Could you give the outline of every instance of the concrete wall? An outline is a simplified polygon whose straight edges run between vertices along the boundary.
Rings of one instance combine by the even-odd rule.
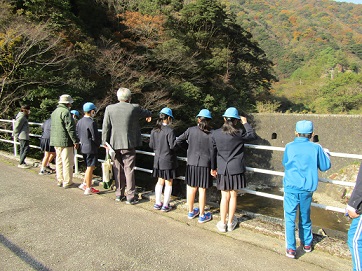
[[[256,144],[283,147],[289,142],[294,140],[295,125],[297,121],[306,119],[314,122],[314,133],[318,136],[319,142],[324,148],[328,148],[332,152],[337,152],[355,154],[362,154],[361,133],[362,123],[362,115],[326,115],[304,114],[270,114],[254,114],[248,117],[249,122],[251,123],[259,137],[260,138],[250,144]],[[277,151],[272,151],[254,150],[246,149],[247,159],[247,166],[282,171],[284,170],[281,164],[283,152]],[[359,159],[352,159],[332,157],[332,168],[320,176],[328,178],[333,173],[337,172],[346,166],[355,163],[360,163]],[[263,174],[257,174],[253,173],[247,178],[256,184],[259,183],[271,182],[278,185],[281,183],[281,177],[273,177]],[[274,132],[276,135],[276,139],[271,139]]]

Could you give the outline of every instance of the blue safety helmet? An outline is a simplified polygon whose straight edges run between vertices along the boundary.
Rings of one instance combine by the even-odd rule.
[[[196,117],[203,117],[207,118],[212,119],[211,112],[207,109],[202,109]]]
[[[159,112],[165,114],[171,117],[172,118],[174,118],[172,112],[172,110],[170,108],[166,107],[164,108]]]
[[[225,112],[223,116],[223,117],[227,118],[231,118],[240,119],[240,117],[238,111],[235,107],[229,107]]]
[[[96,106],[92,103],[90,102],[88,102],[84,104],[83,107],[83,111],[86,112],[90,112],[92,110],[96,110]]]
[[[80,113],[76,110],[71,110],[70,113],[78,117],[80,116]]]

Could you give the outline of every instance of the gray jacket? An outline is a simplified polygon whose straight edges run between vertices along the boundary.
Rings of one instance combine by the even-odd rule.
[[[21,140],[29,140],[29,128],[28,119],[26,115],[22,112],[19,112],[16,117],[15,125],[14,126],[14,130],[13,134],[15,138],[17,138]]]
[[[143,109],[137,104],[132,104],[125,102],[121,102],[107,106],[105,112],[103,121],[102,132],[102,144],[104,145],[106,141],[111,145],[113,149],[117,150],[122,149],[130,149],[135,148],[142,145],[141,131],[140,130],[139,119],[149,117],[151,116],[151,112],[145,109]]]

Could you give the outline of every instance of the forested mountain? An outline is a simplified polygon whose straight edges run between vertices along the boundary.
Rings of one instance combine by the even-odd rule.
[[[362,113],[362,81],[361,77],[362,65],[362,5],[337,2],[329,0],[307,0],[303,1],[283,0],[233,0],[224,2],[237,16],[237,22],[253,34],[253,38],[257,41],[273,63],[279,82],[273,85],[274,103],[258,108],[268,110],[295,111],[325,113]]]
[[[329,113],[361,113],[362,96],[361,91],[361,6],[324,0],[289,1],[233,0],[142,0],[0,0],[0,110],[2,118],[13,117],[20,104],[27,103],[32,106],[32,118],[43,121],[55,107],[59,96],[65,92],[73,96],[75,109],[80,109],[83,102],[92,101],[98,106],[100,120],[106,105],[116,102],[116,90],[121,86],[130,88],[135,94],[133,100],[157,113],[164,105],[174,108],[178,127],[190,125],[198,111],[204,107],[213,111],[215,116],[220,116],[227,106],[234,106],[246,112],[258,112],[279,111]]]
[[[252,111],[258,99],[268,100],[271,83],[276,79],[272,73],[271,63],[255,41],[251,41],[251,34],[237,24],[235,18],[216,0],[177,1],[173,0],[116,1],[110,0],[38,0],[8,1],[0,0],[0,58],[2,82],[0,96],[0,111],[4,117],[13,114],[19,103],[29,102],[33,107],[43,109],[34,111],[35,118],[44,118],[55,107],[59,94],[70,93],[75,100],[74,106],[79,109],[85,101],[94,101],[101,114],[105,106],[116,101],[116,90],[121,86],[130,88],[135,94],[133,100],[152,110],[156,113],[164,106],[169,106],[174,109],[178,125],[189,125],[201,108],[208,108],[220,116],[227,106],[235,106],[242,110]]]

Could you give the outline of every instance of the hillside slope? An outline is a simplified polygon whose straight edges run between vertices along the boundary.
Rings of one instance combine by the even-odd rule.
[[[223,2],[236,14],[238,23],[253,34],[255,39],[273,62],[275,71],[280,81],[273,85],[276,102],[280,105],[279,110],[300,111],[322,113],[361,113],[362,100],[358,95],[361,91],[362,45],[362,5],[343,3],[326,0],[319,1],[315,0],[300,1],[284,0],[232,0]],[[333,97],[338,96],[347,97],[357,95],[359,99],[354,99],[347,105],[333,104],[328,97],[328,92]],[[343,74],[344,78],[340,78],[341,81],[348,81],[348,83],[339,83],[337,88],[348,89],[342,93],[335,93],[336,87],[330,86],[331,82]],[[345,75],[351,73],[358,76]]]

